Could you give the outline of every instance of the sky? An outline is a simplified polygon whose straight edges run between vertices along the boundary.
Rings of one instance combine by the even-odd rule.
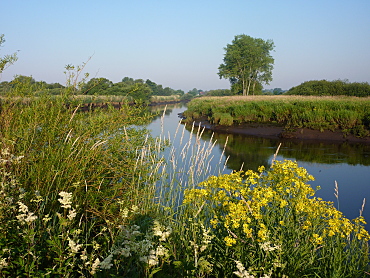
[[[228,80],[220,79],[217,73],[225,53],[224,47],[231,43],[236,35],[244,34],[252,37],[273,40],[275,48],[271,54],[275,60],[273,74],[273,81],[268,85],[264,85],[264,89],[281,88],[285,90],[309,80],[328,80],[347,79],[351,82],[370,82],[370,0],[364,0],[216,0],[189,0],[185,1],[169,0],[106,0],[102,1],[68,0],[58,1],[42,0],[1,0],[0,34],[4,34],[6,42],[0,49],[0,57],[18,51],[18,61],[3,72],[0,81],[10,81],[17,75],[31,76],[38,81],[66,84],[65,66],[69,64],[77,66],[86,63],[84,70],[92,77],[104,77],[115,83],[126,77],[151,81],[176,90],[180,89],[186,92],[194,88],[206,90],[231,88]]]

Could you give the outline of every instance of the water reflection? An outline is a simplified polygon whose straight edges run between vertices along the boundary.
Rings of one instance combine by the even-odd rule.
[[[339,164],[343,163],[351,165],[359,165],[370,166],[370,145],[352,144],[346,142],[341,144],[316,142],[311,142],[288,140],[264,138],[234,134],[226,134],[218,133],[213,135],[217,140],[219,145],[223,147],[227,139],[226,155],[231,158],[228,162],[228,168],[235,170],[239,170],[244,163],[243,170],[251,169],[255,170],[261,165],[268,167],[270,158],[275,152],[280,143],[282,144],[279,152],[284,154],[286,158],[314,163],[335,164]],[[203,139],[208,141],[212,134],[212,131],[205,131]],[[190,126],[186,129],[190,132]]]
[[[370,206],[370,145],[343,143],[339,144],[319,142],[276,139],[270,139],[234,134],[214,133],[210,131],[204,131],[202,140],[207,141],[211,140],[211,136],[217,141],[214,151],[215,157],[221,157],[226,141],[227,142],[224,154],[228,173],[233,170],[246,170],[250,169],[255,170],[262,165],[266,167],[270,166],[274,154],[279,144],[282,143],[277,159],[280,160],[288,159],[297,161],[299,165],[306,168],[310,174],[314,176],[316,180],[310,184],[314,187],[320,185],[322,189],[316,193],[317,195],[327,201],[337,202],[334,196],[334,184],[336,180],[339,186],[340,210],[350,219],[357,217],[364,198],[368,199]],[[165,133],[173,133],[177,127],[179,121],[178,114],[187,109],[182,105],[176,106],[168,106],[164,120],[163,127]],[[155,137],[161,133],[159,126],[160,116],[163,112],[164,106],[162,107],[156,107],[158,116],[149,127]],[[365,207],[364,217],[370,222],[370,209]],[[189,134],[191,130],[191,126],[187,126],[186,129]],[[225,157],[229,157],[228,161]]]

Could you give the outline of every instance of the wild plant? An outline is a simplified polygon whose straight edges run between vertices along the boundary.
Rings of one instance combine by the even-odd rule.
[[[325,277],[365,277],[369,267],[369,250],[368,243],[370,236],[364,227],[365,221],[362,216],[352,220],[347,219],[332,204],[314,196],[315,190],[310,187],[308,182],[314,178],[303,168],[298,167],[297,163],[290,161],[275,161],[270,170],[265,170],[263,166],[256,172],[252,171],[240,172],[218,176],[213,176],[199,184],[199,188],[189,189],[185,191],[184,203],[192,207],[202,208],[200,216],[206,217],[212,226],[215,237],[219,250],[214,250],[213,256],[222,268],[218,270],[225,277],[235,269],[235,262],[237,262],[239,277],[265,277],[284,275],[291,277],[323,275]]]
[[[2,192],[0,228],[3,232],[0,236],[2,275],[15,277],[24,276],[33,277],[62,275],[72,277],[91,277],[100,270],[101,260],[105,257],[119,232],[117,228],[119,221],[117,217],[120,207],[124,203],[130,206],[141,202],[138,196],[146,200],[152,200],[151,191],[146,188],[149,161],[137,163],[137,150],[144,144],[150,144],[153,140],[145,129],[132,126],[146,122],[148,117],[141,108],[131,107],[124,103],[119,110],[111,107],[84,112],[79,111],[81,104],[78,99],[71,99],[69,91],[65,95],[58,97],[44,95],[30,98],[26,101],[13,95],[9,96],[1,102],[0,119],[1,180]]]

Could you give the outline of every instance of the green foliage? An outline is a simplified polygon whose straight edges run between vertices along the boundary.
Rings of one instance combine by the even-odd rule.
[[[334,96],[343,95],[350,96],[365,97],[370,96],[370,85],[366,82],[360,83],[356,82],[350,83],[348,81],[338,80],[331,81],[323,80],[315,80],[304,82],[297,86],[292,88],[284,94],[295,95],[301,95],[324,96]]]
[[[284,126],[287,128],[308,128],[320,130],[341,130],[346,134],[350,133],[356,136],[363,137],[368,136],[370,131],[368,118],[370,103],[369,99],[347,98],[316,98],[312,97],[298,98],[279,96],[273,97],[266,96],[254,99],[249,99],[234,97],[212,97],[195,99],[188,104],[187,109],[184,113],[189,123],[200,117],[208,117],[213,124],[220,124],[220,115],[227,113],[233,119],[234,123],[242,124],[245,123],[269,123],[273,122]],[[232,123],[230,118],[227,122]]]
[[[215,90],[212,90],[206,91],[206,96],[229,96],[234,94],[230,91],[232,90],[226,89],[219,89]]]
[[[148,79],[144,83],[150,87],[152,91],[152,95],[157,96],[163,96],[178,95],[182,95],[185,93],[181,90],[174,90],[168,87],[163,88],[162,85],[159,85],[152,81]]]
[[[13,64],[18,60],[17,53],[12,53],[14,54],[8,54],[2,57],[0,57],[0,74],[8,67]],[[4,34],[0,34],[0,48],[5,42]]]
[[[230,114],[226,113],[214,113],[213,116],[213,121],[214,123],[226,126],[230,126],[233,125],[233,118]]]
[[[237,35],[232,42],[232,44],[228,44],[225,48],[226,53],[223,59],[224,63],[220,65],[218,74],[221,78],[225,78],[229,79],[235,92],[241,91],[244,96],[249,94],[249,92],[255,93],[261,91],[259,87],[264,83],[268,84],[272,79],[272,72],[274,60],[270,54],[274,47],[273,41],[269,40],[265,41],[259,38],[253,38],[244,34],[242,35]]]

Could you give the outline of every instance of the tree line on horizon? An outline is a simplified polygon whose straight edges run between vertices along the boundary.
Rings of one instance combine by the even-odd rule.
[[[84,80],[77,85],[73,84],[47,83],[43,81],[36,81],[32,76],[16,75],[12,81],[4,81],[0,83],[0,95],[5,95],[10,91],[16,91],[18,95],[27,96],[46,93],[53,95],[62,94],[67,89],[74,94],[91,95],[129,96],[135,101],[141,101],[148,102],[152,96],[178,96],[180,100],[189,100],[195,97],[204,95],[209,96],[252,95],[301,95],[332,96],[341,95],[363,97],[370,96],[370,86],[368,82],[350,82],[346,80],[336,80],[332,81],[320,80],[306,81],[285,91],[280,88],[268,89],[263,89],[263,84],[268,84],[272,79],[272,72],[274,60],[270,53],[274,48],[273,40],[266,40],[255,38],[242,34],[236,36],[232,42],[225,47],[224,63],[220,65],[218,74],[220,78],[227,78],[230,82],[230,89],[220,89],[205,91],[194,88],[186,93],[182,90],[175,90],[169,87],[165,87],[150,80],[136,79],[125,77],[119,82],[115,83],[104,77],[92,78],[88,81]],[[0,57],[0,73],[18,60],[17,53]],[[0,46],[5,42],[4,35],[0,35]],[[71,70],[70,65],[66,66],[67,71]]]
[[[105,95],[116,96],[130,96],[135,100],[148,101],[151,96],[172,96],[177,95],[182,100],[190,99],[201,94],[202,90],[194,88],[186,93],[182,90],[176,90],[156,83],[147,78],[146,82],[142,79],[134,79],[130,77],[125,77],[119,82],[115,83],[106,78],[101,77],[99,78],[92,78],[88,81],[80,84],[79,88],[70,88],[74,95],[92,95],[101,96]],[[63,93],[68,86],[63,85],[59,83],[48,83],[44,81],[37,81],[31,76],[16,75],[12,81],[4,81],[0,83],[0,95],[7,95],[7,92],[16,91],[18,95],[25,96],[38,95],[42,94],[59,95]]]

